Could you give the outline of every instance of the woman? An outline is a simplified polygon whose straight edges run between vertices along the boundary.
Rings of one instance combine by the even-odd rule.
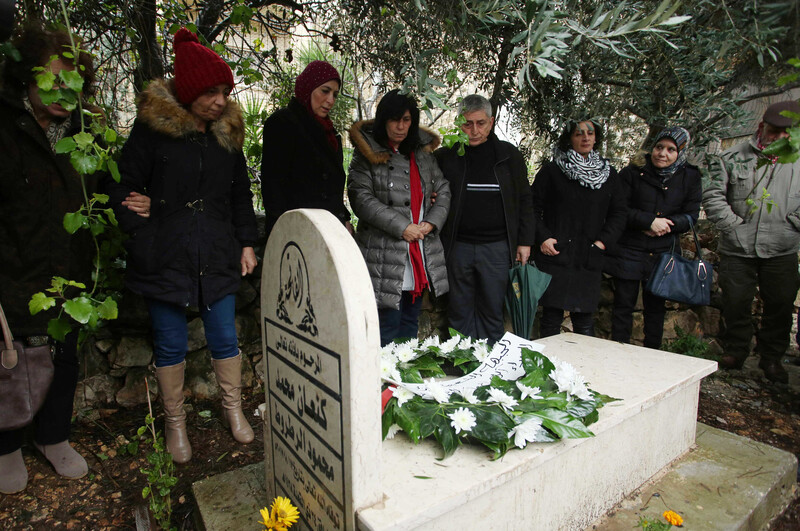
[[[0,272],[0,300],[15,338],[32,346],[50,343],[53,347],[54,378],[44,402],[35,419],[34,445],[64,478],[81,478],[88,472],[87,462],[69,444],[73,400],[78,378],[77,331],[68,334],[63,342],[51,340],[47,334],[50,312],[42,312],[32,316],[27,304],[33,294],[49,287],[53,276],[89,283],[93,252],[91,238],[86,230],[70,236],[63,227],[64,214],[79,210],[83,203],[82,180],[72,167],[67,154],[56,154],[54,146],[62,139],[82,131],[79,110],[70,112],[58,103],[45,104],[41,99],[34,68],[41,67],[58,77],[61,71],[78,71],[83,79],[81,97],[91,94],[95,76],[91,58],[88,53],[80,53],[76,59],[70,53],[70,35],[64,31],[31,26],[21,31],[13,43],[20,55],[19,62],[7,59],[3,71],[3,89],[0,95],[0,151],[4,156],[0,168]],[[0,432],[0,493],[9,494],[21,491],[26,487],[28,477],[21,450],[25,432],[24,428]],[[86,183],[88,193],[95,191],[95,179],[88,175]],[[137,209],[147,204],[147,197],[132,199]]]
[[[628,210],[626,229],[606,263],[605,271],[614,277],[614,305],[612,317],[612,340],[628,343],[631,339],[632,315],[638,296],[640,284],[644,287],[660,254],[668,250],[678,235],[690,229],[688,215],[693,223],[697,220],[702,197],[701,177],[698,169],[685,161],[690,139],[688,131],[679,127],[671,127],[661,131],[656,137],[651,153],[634,159],[633,163],[622,170],[620,176],[626,190]],[[665,310],[664,300],[643,290],[644,322],[644,347],[661,348]]]
[[[603,133],[599,123],[593,120],[569,121],[553,151],[553,159],[539,171],[532,186],[536,219],[536,262],[540,269],[552,275],[552,280],[540,303],[544,308],[539,327],[541,337],[558,334],[565,312],[569,310],[574,332],[590,336],[594,334],[592,316],[598,305],[603,264],[607,247],[614,245],[624,229],[626,211],[623,194],[616,171],[596,150],[596,145],[602,141]]]
[[[289,210],[300,208],[318,208],[330,211],[352,232],[350,224],[350,214],[344,204],[343,196],[345,181],[341,140],[329,116],[341,89],[341,78],[336,69],[325,61],[312,61],[297,78],[295,84],[295,95],[290,101],[288,106],[273,113],[264,123],[262,169],[261,173],[263,202],[266,213],[268,234],[281,214]]]
[[[374,287],[379,315],[381,343],[385,345],[398,338],[417,338],[422,291],[427,287],[438,297],[449,290],[443,249],[439,232],[447,218],[450,201],[450,190],[432,154],[441,141],[436,134],[419,126],[419,111],[413,98],[393,89],[378,102],[375,120],[357,122],[351,127],[350,138],[356,149],[349,169],[348,194],[353,211],[359,219],[356,239],[366,261]],[[432,194],[437,194],[435,204],[431,200]]]
[[[255,436],[241,410],[241,360],[235,328],[235,296],[241,277],[252,272],[256,262],[253,246],[257,236],[249,180],[243,153],[244,125],[240,108],[228,99],[234,82],[230,68],[217,54],[201,45],[193,33],[181,28],[174,37],[175,64],[173,81],[154,80],[139,97],[137,118],[120,160],[121,183],[112,186],[110,194],[121,226],[131,237],[126,243],[129,255],[126,282],[130,290],[145,297],[151,317],[157,381],[165,412],[167,446],[176,463],[188,462],[192,454],[186,431],[183,392],[187,332],[186,307],[199,307],[216,375],[222,394],[223,418],[238,442],[249,443]],[[149,219],[143,219],[128,212],[121,204],[134,193],[147,193],[153,201]]]

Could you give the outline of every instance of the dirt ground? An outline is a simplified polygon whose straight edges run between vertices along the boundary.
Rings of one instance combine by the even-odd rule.
[[[147,413],[147,405],[136,408],[101,411],[100,418],[94,421],[83,420],[76,424],[72,439],[76,447],[88,459],[90,474],[81,480],[65,480],[55,475],[47,461],[28,445],[23,450],[29,473],[29,487],[20,495],[0,496],[0,529],[77,529],[110,530],[135,529],[133,508],[144,503],[140,494],[147,481],[139,469],[147,466],[143,451],[131,456],[120,450],[126,440],[133,440]],[[783,386],[777,388],[765,381],[757,369],[747,368],[743,371],[719,372],[705,380],[701,388],[699,418],[701,422],[769,444],[800,455],[800,394],[797,387]],[[256,440],[248,445],[236,444],[220,422],[218,403],[193,401],[188,415],[189,437],[195,453],[190,463],[177,467],[178,483],[174,490],[175,507],[172,524],[183,530],[195,529],[191,484],[197,480],[263,460],[263,444],[260,430],[256,429]],[[772,529],[781,531],[800,530],[800,503],[796,500],[776,522]],[[245,410],[255,427],[257,419],[251,415],[264,398],[262,388],[245,390]],[[791,365],[792,383],[800,383],[800,367]],[[159,409],[156,425],[162,426]]]

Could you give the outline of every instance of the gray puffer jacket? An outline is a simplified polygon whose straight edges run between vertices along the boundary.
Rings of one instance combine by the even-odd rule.
[[[364,256],[373,284],[378,308],[399,309],[409,245],[401,236],[412,220],[410,201],[411,195],[409,182],[410,158],[378,144],[372,134],[373,120],[356,122],[350,129],[350,137],[355,148],[348,175],[348,194],[353,211],[359,219],[356,236],[356,240]],[[424,207],[422,219],[436,227],[422,241],[423,257],[429,284],[437,297],[449,290],[443,247],[440,238],[440,232],[447,218],[450,202],[449,184],[443,176],[432,153],[441,143],[437,134],[420,126],[419,136],[421,141],[414,153],[421,179],[424,198]],[[431,204],[431,195],[434,191],[437,195],[435,204]]]
[[[758,169],[758,160],[763,157],[755,142],[754,137],[722,153],[708,168],[713,182],[704,191],[703,206],[709,219],[714,222],[721,233],[719,251],[723,254],[745,257],[769,258],[795,253],[800,245],[800,162],[789,164],[765,164]]]

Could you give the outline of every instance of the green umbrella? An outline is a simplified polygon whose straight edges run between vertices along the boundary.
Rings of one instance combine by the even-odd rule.
[[[551,281],[551,275],[541,271],[533,264],[518,264],[510,269],[508,287],[505,302],[512,319],[514,333],[526,339],[530,338],[539,300],[545,292]]]

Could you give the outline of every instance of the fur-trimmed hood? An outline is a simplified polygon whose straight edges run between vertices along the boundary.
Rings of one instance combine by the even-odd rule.
[[[357,150],[372,164],[384,164],[388,162],[391,157],[391,153],[389,149],[381,145],[376,142],[372,133],[372,127],[374,124],[374,119],[370,120],[364,120],[354,123],[349,130],[349,136],[352,143]],[[437,149],[441,143],[441,139],[437,133],[430,129],[419,125],[420,145],[425,152],[431,153]]]
[[[196,133],[197,131],[193,116],[176,98],[173,80],[153,80],[137,99],[138,112],[137,117],[154,130],[162,134],[175,138],[185,137]],[[209,130],[213,133],[219,145],[229,152],[234,152],[242,150],[244,141],[244,121],[240,107],[236,102],[229,100],[220,118],[210,124]]]

